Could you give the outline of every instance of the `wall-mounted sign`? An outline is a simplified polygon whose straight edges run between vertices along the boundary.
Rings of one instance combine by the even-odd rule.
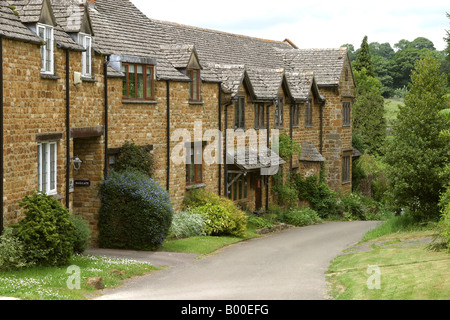
[[[74,179],[70,178],[72,179],[69,179],[69,193],[73,193],[74,191]]]
[[[90,187],[91,183],[90,180],[75,180],[74,182],[74,186],[77,187]]]

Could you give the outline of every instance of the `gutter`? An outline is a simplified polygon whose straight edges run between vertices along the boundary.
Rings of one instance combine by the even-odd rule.
[[[224,106],[225,110],[225,128],[224,147],[224,195],[227,199],[228,197],[228,174],[227,155],[227,139],[228,119],[228,107],[232,105],[234,101],[232,98],[229,103]]]
[[[69,184],[70,178],[71,157],[70,154],[70,86],[70,62],[69,64],[70,54],[69,49],[65,49],[66,57],[66,99],[65,97],[66,103],[66,185],[65,196],[66,208],[69,209],[70,197],[70,182]]]
[[[266,125],[267,129],[267,141],[266,141],[268,151],[270,148],[270,132],[269,134],[270,128],[270,104],[268,104],[267,107],[266,115],[267,123]],[[266,184],[266,208],[267,213],[269,210],[269,189],[270,177],[268,176],[266,176],[267,181]],[[275,105],[275,100],[273,100],[273,105]]]
[[[3,96],[3,37],[0,37],[0,203],[1,207],[0,220],[0,236],[3,232],[4,218],[4,203],[3,199],[4,189],[4,172],[3,168],[4,158],[3,150],[4,140],[3,132],[4,126],[3,121],[4,117],[3,112],[4,111]]]

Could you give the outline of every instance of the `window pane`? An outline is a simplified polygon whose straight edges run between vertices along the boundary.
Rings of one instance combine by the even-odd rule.
[[[136,79],[135,66],[133,65],[129,65],[128,68],[129,90],[129,97],[132,98],[136,98]]]
[[[85,57],[86,55],[85,66],[85,74],[87,75],[91,75],[91,39],[90,37],[86,37],[86,50]]]
[[[190,182],[194,182],[195,180],[195,168],[194,149],[195,148],[191,147],[190,152],[191,155],[190,160]]]
[[[147,70],[146,77],[147,75],[146,84],[147,85],[146,92],[146,97],[148,98],[152,98],[153,96],[153,87],[152,89],[153,83],[153,68],[151,67],[147,67],[146,72]]]
[[[45,68],[46,59],[45,54],[46,56],[46,46],[44,45],[40,47],[41,55],[41,71],[45,71],[46,67]],[[44,40],[45,42],[45,28],[41,27],[38,27],[38,36]]]
[[[142,99],[144,98],[144,76],[143,67],[142,65],[138,65],[136,66],[137,72],[137,98]]]
[[[198,85],[198,70],[193,70],[192,73],[192,81],[193,79],[192,86],[192,99],[195,100],[199,100]]]
[[[49,144],[50,148],[50,191],[56,190],[56,144],[54,143]]]
[[[128,85],[127,78],[128,66],[122,64],[121,69],[122,73],[126,74],[125,75],[125,77],[123,79],[123,97],[128,97],[127,88],[127,83]]]
[[[41,184],[41,191],[47,193],[47,179],[48,167],[47,169],[48,161],[48,145],[45,143],[44,143],[40,146],[42,146],[41,153],[42,151],[41,174],[42,181]]]
[[[46,44],[46,64],[45,71],[50,72],[52,71],[52,58],[53,60],[52,51],[52,45],[53,47],[52,38],[52,29],[50,28],[46,28],[46,40],[45,38]]]
[[[42,172],[41,174],[42,168],[42,161],[41,157],[42,153],[41,148],[42,150],[42,146],[39,144],[37,149],[38,159],[38,190],[41,191],[42,191]]]

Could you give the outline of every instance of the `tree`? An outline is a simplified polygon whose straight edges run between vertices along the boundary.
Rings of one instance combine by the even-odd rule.
[[[417,62],[411,76],[410,90],[405,99],[405,106],[400,108],[397,120],[394,124],[393,139],[388,145],[385,156],[385,160],[388,165],[387,173],[389,181],[389,188],[392,202],[397,208],[407,209],[415,218],[428,219],[435,219],[439,217],[439,209],[438,204],[440,195],[444,190],[449,177],[444,172],[444,168],[450,161],[450,145],[439,133],[448,126],[443,116],[438,115],[440,111],[446,108],[446,96],[445,77],[439,73],[439,60],[429,55]]]
[[[355,97],[355,101],[353,105],[353,131],[355,135],[359,135],[362,139],[367,153],[374,154],[381,154],[386,135],[386,122],[384,116],[384,99],[381,93],[382,84],[377,78],[369,76],[367,70],[363,68],[361,71],[354,71],[355,80],[356,82]]]
[[[368,38],[369,37],[365,36],[361,45],[361,48],[357,50],[356,55],[356,59],[353,63],[352,65],[354,70],[359,71],[361,71],[363,68],[366,69],[368,76],[372,77],[374,76],[373,67],[371,56],[368,43]]]

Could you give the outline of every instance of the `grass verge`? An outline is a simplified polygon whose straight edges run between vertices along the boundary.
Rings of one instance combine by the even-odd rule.
[[[331,298],[339,300],[450,300],[450,255],[443,251],[434,251],[429,248],[429,242],[435,231],[429,227],[408,224],[405,219],[396,217],[368,233],[362,242],[332,261],[327,274]]]
[[[143,275],[159,269],[148,264],[125,259],[111,259],[103,257],[98,257],[86,255],[77,255],[72,257],[70,264],[79,267],[80,275],[79,289],[70,289],[73,286],[77,287],[77,282],[72,280],[71,276],[76,275],[72,272],[68,272],[68,267],[37,267],[0,273],[0,296],[17,298],[25,300],[83,300],[98,295],[99,291],[86,285],[88,277],[102,277],[105,289],[115,287],[121,284],[122,280],[135,276]],[[114,270],[123,271],[121,272],[110,272]]]
[[[247,233],[245,237],[239,237],[223,236],[219,237],[211,236],[201,236],[179,239],[166,240],[160,250],[170,252],[178,252],[195,253],[201,255],[206,255],[211,253],[219,249],[228,245],[260,236],[260,235],[256,233],[257,226],[248,223],[247,228]]]

